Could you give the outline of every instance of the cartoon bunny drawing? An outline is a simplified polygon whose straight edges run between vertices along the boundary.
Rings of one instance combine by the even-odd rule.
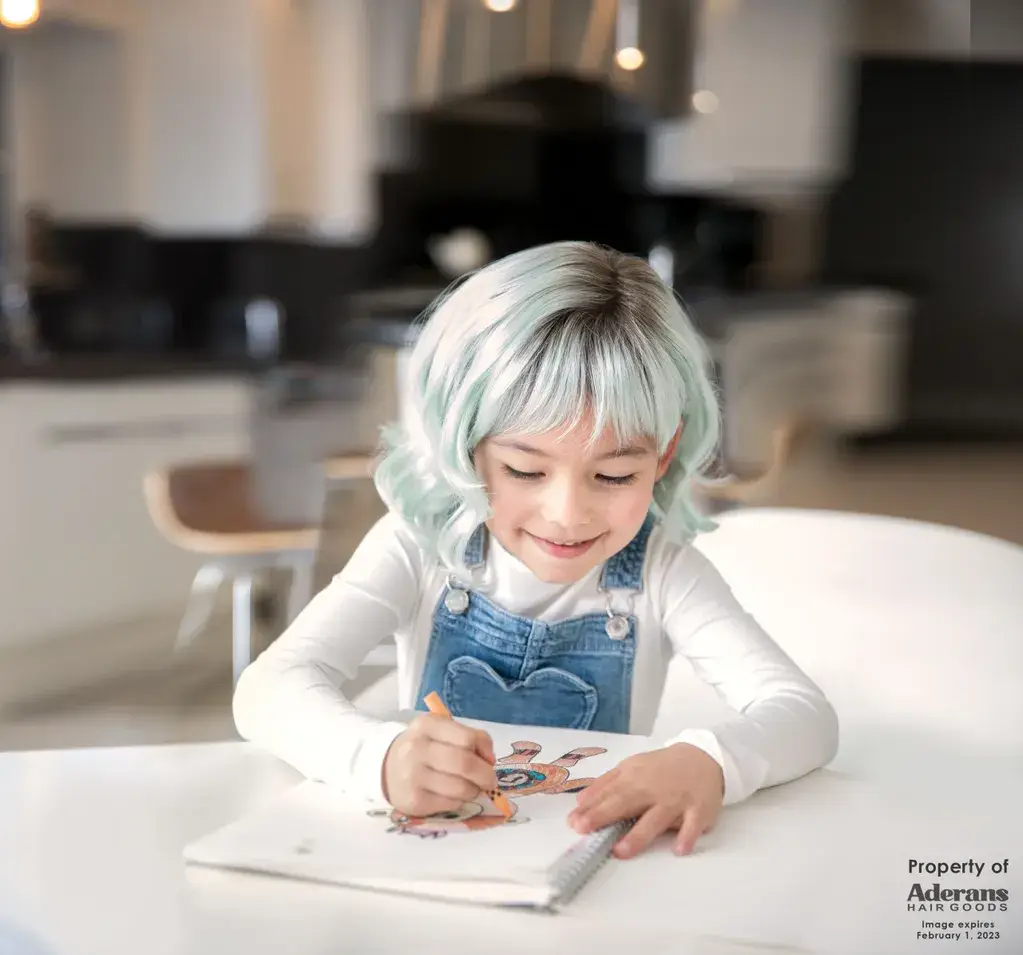
[[[414,835],[424,838],[435,839],[454,833],[476,832],[500,826],[528,821],[518,816],[518,807],[512,802],[513,816],[507,818],[481,797],[479,801],[466,802],[460,809],[427,816],[410,816],[395,810],[374,810],[371,815],[388,816],[392,824],[387,832]]]
[[[571,779],[570,771],[583,759],[605,753],[606,749],[598,747],[582,747],[574,749],[548,764],[533,761],[541,754],[541,746],[535,742],[519,741],[512,744],[512,754],[498,759],[496,769],[499,788],[510,797],[519,797],[541,793],[551,794],[579,792],[596,780],[592,778]]]
[[[511,824],[520,824],[529,820],[520,816],[514,799],[540,794],[575,793],[593,783],[593,778],[571,778],[571,770],[583,759],[605,753],[605,749],[597,747],[582,747],[574,749],[548,764],[534,761],[541,754],[541,745],[530,741],[517,741],[512,744],[512,753],[497,760],[496,771],[499,788],[509,799],[514,813],[507,819],[484,797],[464,804],[459,810],[427,816],[410,816],[395,810],[373,810],[369,815],[389,817],[392,825],[387,831],[430,839],[440,838],[453,833],[477,832]]]

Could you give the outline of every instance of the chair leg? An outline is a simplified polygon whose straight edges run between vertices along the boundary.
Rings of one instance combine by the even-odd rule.
[[[287,609],[287,624],[291,623],[311,600],[312,594],[315,559],[315,554],[300,560],[296,560],[292,567],[292,576],[288,598]]]
[[[175,651],[180,652],[191,644],[208,623],[214,611],[217,592],[225,577],[223,568],[215,564],[206,564],[199,569],[193,581],[186,609],[175,642]]]
[[[241,674],[251,661],[252,647],[252,605],[253,577],[251,573],[243,573],[235,577],[233,584],[232,644],[233,681],[236,685]]]

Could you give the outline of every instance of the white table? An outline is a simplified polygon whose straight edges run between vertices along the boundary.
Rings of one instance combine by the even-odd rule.
[[[825,691],[841,715],[846,747],[866,742],[875,727],[883,727],[890,746],[893,728],[907,737],[907,753],[932,740],[1012,750],[1019,760],[1023,745],[1023,547],[959,529],[885,517],[793,509],[758,508],[720,516],[718,530],[698,537],[697,545],[721,571],[740,600]]]
[[[889,520],[767,511],[732,514],[703,542],[749,605],[832,696],[843,718],[843,750],[830,768],[730,808],[695,856],[678,860],[663,848],[635,861],[610,865],[565,914],[555,917],[459,907],[182,867],[182,845],[268,799],[297,779],[270,757],[237,743],[0,755],[0,924],[37,940],[38,949],[0,942],[0,953],[79,955],[367,952],[460,953],[614,949],[706,955],[807,951],[854,955],[1023,950],[1023,724],[1018,717],[1021,680],[1023,551],[972,535]],[[1009,888],[1008,912],[909,913],[905,901],[914,880],[929,886],[936,878],[907,874],[909,858],[948,862],[972,859],[988,864],[983,877],[948,876],[945,887]],[[992,921],[1001,936],[997,941],[921,941],[915,937],[923,921]],[[1008,874],[990,874],[991,863],[1011,860]],[[885,666],[872,656],[880,646],[889,650]]]

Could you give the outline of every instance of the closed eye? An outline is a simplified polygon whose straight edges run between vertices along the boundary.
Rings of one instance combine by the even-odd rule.
[[[636,474],[631,474],[629,475],[619,476],[597,475],[598,479],[610,485],[625,485],[632,484],[636,479]]]
[[[517,480],[530,481],[539,480],[544,476],[542,472],[524,472],[503,464],[502,469],[509,476]],[[614,476],[597,474],[597,479],[606,484],[614,486],[619,486],[631,484],[636,480],[636,475],[632,474],[623,476]]]
[[[541,471],[522,471],[503,463],[500,468],[511,478],[515,478],[516,481],[539,481],[543,475]]]
[[[519,480],[536,480],[542,477],[542,473],[534,472],[524,472],[513,468],[508,465],[502,465],[503,471],[512,478]]]

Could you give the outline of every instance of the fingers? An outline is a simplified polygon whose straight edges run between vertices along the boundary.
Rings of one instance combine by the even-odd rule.
[[[466,750],[475,750],[479,742],[479,731],[470,728],[452,719],[431,714],[420,714],[410,723],[410,731],[416,734]]]
[[[589,833],[623,819],[632,818],[647,808],[642,794],[618,786],[608,788],[601,798],[584,808],[578,808],[570,814],[569,821],[575,831],[581,834]]]
[[[479,756],[475,750],[466,750],[431,739],[423,753],[423,766],[460,778],[467,782],[473,790],[465,798],[473,798],[481,792],[497,788],[496,772],[491,764]]]
[[[577,795],[577,807],[581,809],[588,809],[602,801],[607,793],[617,782],[620,775],[619,769],[615,768],[599,777],[585,789]]]
[[[438,770],[429,766],[425,766],[417,773],[416,782],[421,791],[428,794],[441,797],[453,806],[445,806],[445,809],[459,807],[466,802],[474,799],[480,794],[480,787],[460,776]]]
[[[643,851],[658,837],[675,823],[677,816],[674,811],[663,806],[654,806],[645,812],[633,827],[616,845],[613,851],[615,856],[622,859],[631,858]]]
[[[409,782],[417,791],[423,790],[449,798],[474,799],[482,791],[489,791],[497,788],[492,740],[487,733],[463,725],[451,719],[430,714],[422,714],[412,721],[409,730],[409,751],[406,761],[409,771]]]
[[[415,719],[410,727],[413,732],[457,748],[474,751],[485,761],[493,765],[497,762],[492,740],[488,733],[465,726],[453,720],[431,714],[423,714]]]
[[[452,812],[460,810],[465,800],[443,796],[423,789],[415,789],[411,795],[398,809],[410,816],[426,817],[446,812]]]
[[[713,824],[722,803],[721,768],[711,758],[701,751],[683,744],[626,759],[615,769],[596,780],[577,796],[576,807],[569,815],[569,825],[580,834],[590,833],[625,819],[637,819],[632,829],[619,840],[613,852],[618,858],[630,858],[644,850],[665,830],[679,828],[674,850],[681,855],[691,854],[697,841]]]
[[[481,757],[492,766],[496,764],[496,755],[494,751],[492,739],[489,734],[481,730],[476,730],[476,751]]]
[[[703,814],[697,808],[690,808],[685,814],[677,837],[675,841],[674,850],[678,855],[687,855],[691,853],[698,839],[709,827]]]

